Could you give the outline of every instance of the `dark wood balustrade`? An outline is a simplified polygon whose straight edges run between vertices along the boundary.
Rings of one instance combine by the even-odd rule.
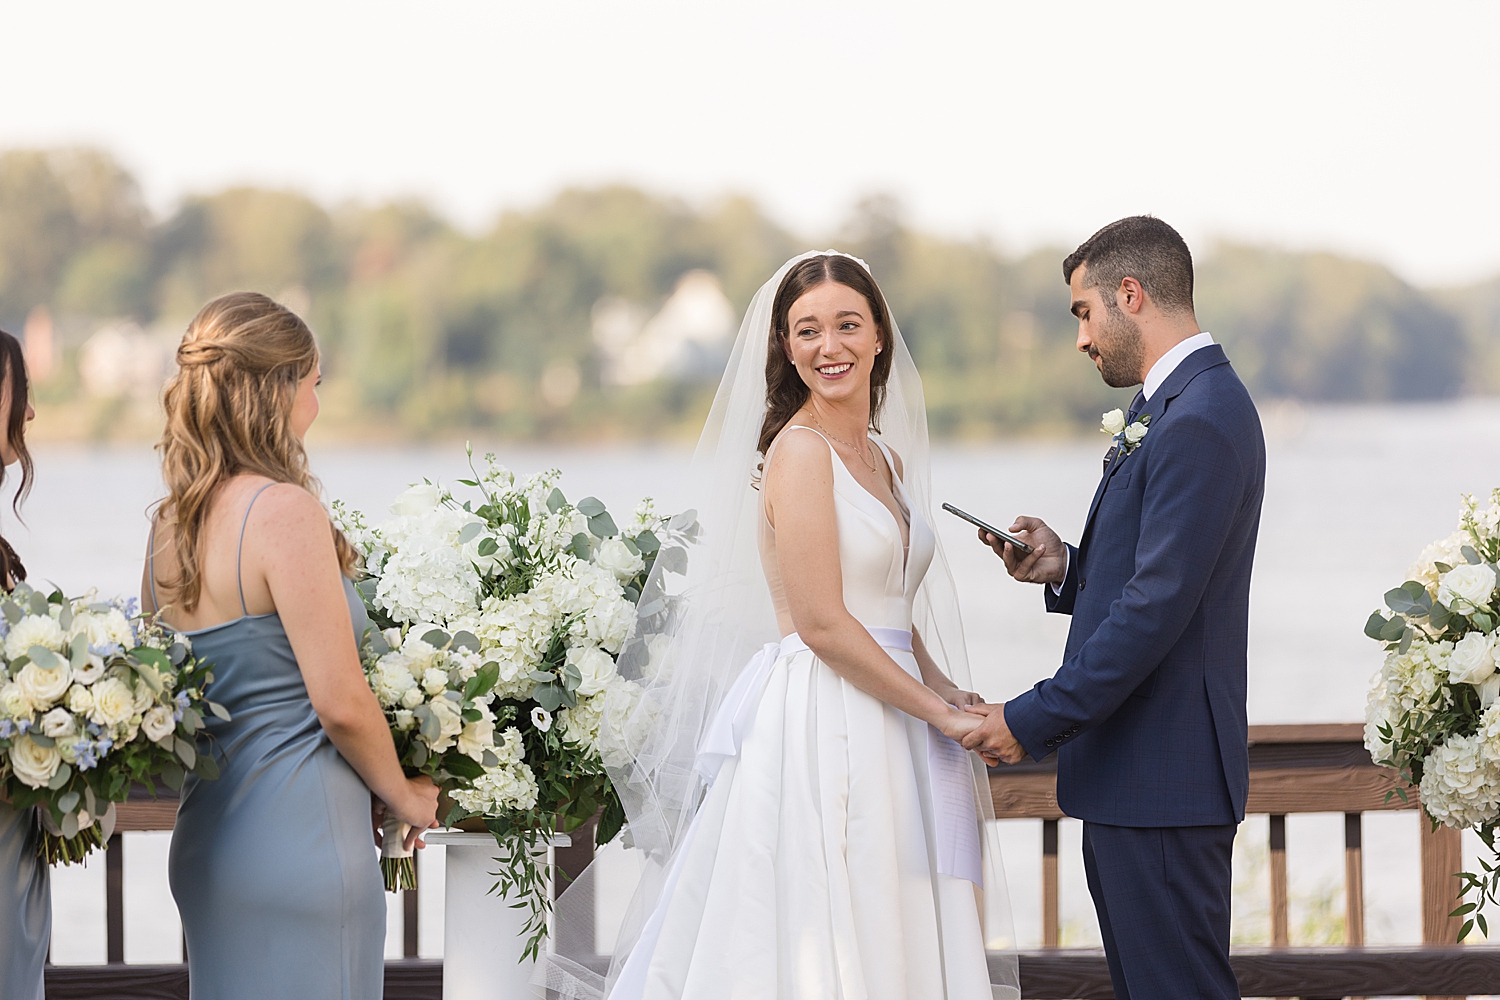
[[[1455,873],[1463,867],[1459,832],[1420,823],[1423,945],[1367,948],[1364,944],[1362,814],[1369,812],[1417,808],[1417,790],[1387,799],[1394,775],[1373,765],[1362,744],[1362,727],[1355,724],[1250,727],[1249,813],[1270,816],[1271,948],[1234,948],[1231,959],[1245,996],[1321,998],[1425,995],[1429,999],[1500,993],[1500,947],[1454,945],[1460,921],[1447,915],[1458,905]],[[997,818],[1041,820],[1043,948],[1021,952],[1022,993],[1030,1000],[1093,1000],[1113,997],[1102,951],[1058,947],[1058,809],[1055,791],[1055,760],[992,769],[990,781]],[[49,966],[46,983],[48,1000],[107,997],[117,1000],[161,1000],[188,997],[185,965],[123,965],[123,831],[172,829],[176,802],[166,799],[124,803],[107,854],[107,966]],[[1293,813],[1345,814],[1345,947],[1289,947],[1285,817]],[[387,962],[385,995],[392,1000],[437,1000],[441,995],[441,962],[417,959],[417,892],[405,893],[404,960]],[[569,873],[581,871],[592,857],[586,834],[556,857],[560,868]]]

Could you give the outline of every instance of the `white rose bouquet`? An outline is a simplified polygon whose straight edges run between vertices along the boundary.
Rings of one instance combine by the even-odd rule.
[[[154,793],[157,780],[176,790],[189,770],[205,778],[216,778],[219,770],[210,752],[198,745],[206,710],[228,720],[228,712],[203,694],[213,678],[209,666],[193,658],[189,640],[154,618],[138,618],[134,602],[69,601],[59,592],[44,594],[22,583],[0,603],[0,791],[17,807],[38,806],[44,830],[38,851],[48,863],[76,863],[109,838],[114,826],[114,803],[126,800],[133,783],[143,783]]]
[[[612,722],[639,699],[639,684],[619,674],[616,658],[635,631],[640,595],[654,566],[679,573],[686,569],[686,544],[698,535],[694,513],[659,517],[648,499],[622,528],[599,500],[590,497],[570,504],[558,487],[560,473],[554,469],[519,481],[490,455],[475,469],[473,478],[459,482],[478,494],[462,503],[440,484],[425,482],[407,489],[391,506],[392,518],[374,527],[336,502],[335,511],[347,536],[364,554],[367,577],[359,584],[374,623],[363,650],[370,683],[387,712],[398,751],[409,774],[429,773],[444,791],[440,819],[447,824],[488,829],[502,849],[498,886],[503,894],[526,897],[531,908],[527,954],[534,956],[545,936],[549,899],[542,857],[552,832],[575,830],[597,815],[596,843],[605,844],[618,833],[625,815],[604,768],[625,754],[622,725],[603,725],[607,701]],[[390,887],[410,877],[409,866],[387,882]]]
[[[1404,781],[1419,788],[1421,806],[1432,823],[1475,830],[1491,852],[1496,852],[1495,833],[1500,826],[1500,600],[1500,490],[1494,491],[1489,508],[1480,509],[1474,498],[1465,496],[1457,532],[1428,546],[1408,573],[1408,582],[1384,595],[1390,613],[1373,612],[1364,633],[1386,645],[1386,660],[1373,681],[1367,705],[1366,744],[1375,763],[1393,766]],[[1459,934],[1461,941],[1476,924],[1488,935],[1483,905],[1496,901],[1500,885],[1500,854],[1494,863],[1482,860],[1483,874],[1457,873],[1465,893],[1478,889],[1478,898],[1453,912],[1468,917]],[[1404,787],[1387,794],[1408,797]]]

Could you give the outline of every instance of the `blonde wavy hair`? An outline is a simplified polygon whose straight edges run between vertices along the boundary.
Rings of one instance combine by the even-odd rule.
[[[171,525],[179,570],[174,578],[158,581],[173,594],[183,611],[193,611],[202,595],[200,547],[209,510],[219,488],[233,476],[251,474],[298,486],[319,497],[322,487],[310,473],[305,448],[291,428],[290,417],[299,383],[316,369],[319,353],[308,325],[290,310],[259,293],[239,292],[213,299],[192,320],[175,355],[179,368],[164,388],[165,429],[158,445],[167,495],[158,507],[161,523]],[[354,577],[357,553],[336,526],[330,523],[342,572]]]

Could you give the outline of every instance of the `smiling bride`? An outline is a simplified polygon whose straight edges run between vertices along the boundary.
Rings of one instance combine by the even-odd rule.
[[[749,308],[694,459],[705,539],[693,552],[685,581],[662,572],[641,596],[639,638],[620,660],[646,687],[638,702],[605,711],[630,758],[611,771],[645,870],[607,971],[567,952],[568,922],[593,919],[589,873],[559,900],[558,948],[537,974],[550,996],[648,1000],[687,998],[958,1000],[1019,996],[1005,880],[983,817],[989,812],[984,768],[956,743],[983,719],[963,709],[973,703],[952,582],[930,523],[926,419],[919,378],[880,290],[861,260],[829,250],[795,257],[762,288]]]

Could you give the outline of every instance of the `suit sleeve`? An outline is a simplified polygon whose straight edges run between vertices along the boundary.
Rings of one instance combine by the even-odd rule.
[[[1246,470],[1230,433],[1197,415],[1183,415],[1155,442],[1146,471],[1134,572],[1097,631],[1050,677],[1005,705],[1007,727],[1031,756],[1039,761],[1064,742],[1108,718],[1168,655],[1197,609],[1243,500]],[[1049,598],[1049,610],[1071,609],[1077,592],[1076,551],[1068,579],[1055,607]]]
[[[1067,569],[1064,581],[1055,593],[1051,585],[1043,585],[1043,591],[1047,612],[1071,615],[1077,595],[1078,569],[1078,551],[1075,546],[1065,543],[1067,551]]]

